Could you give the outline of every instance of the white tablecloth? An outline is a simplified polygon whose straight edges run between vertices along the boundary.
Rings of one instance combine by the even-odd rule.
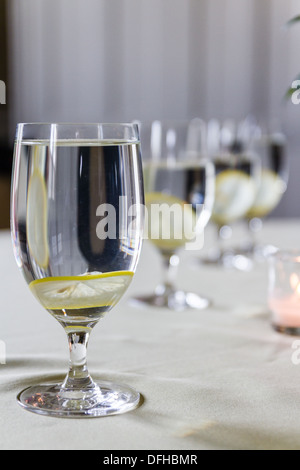
[[[6,347],[6,364],[0,364],[0,449],[94,449],[117,450],[268,449],[300,449],[300,366],[294,365],[291,359],[295,337],[281,335],[272,330],[266,302],[267,288],[267,271],[265,263],[258,263],[250,273],[213,267],[202,266],[195,261],[199,254],[192,252],[184,253],[178,280],[180,286],[209,296],[213,301],[213,306],[207,310],[177,313],[166,310],[133,307],[128,300],[136,293],[151,292],[160,276],[160,260],[154,248],[145,242],[136,277],[125,298],[92,332],[89,348],[89,370],[93,376],[130,385],[140,391],[144,400],[139,408],[127,414],[95,419],[62,419],[36,415],[22,409],[16,402],[17,393],[29,385],[57,377],[62,380],[68,368],[68,348],[64,330],[34,299],[17,268],[12,252],[9,232],[1,232],[0,237],[1,307],[0,340]],[[300,248],[300,221],[277,220],[266,222],[260,239],[285,248]],[[206,247],[213,240],[210,227],[206,234]]]

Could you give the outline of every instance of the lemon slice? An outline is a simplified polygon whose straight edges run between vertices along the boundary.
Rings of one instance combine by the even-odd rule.
[[[32,292],[46,310],[78,309],[102,307],[107,306],[112,307],[118,302],[125,292],[131,282],[134,273],[130,271],[116,271],[116,272],[80,275],[78,276],[45,278],[33,281],[29,286]]]
[[[27,238],[30,254],[37,264],[42,268],[46,268],[49,260],[48,235],[47,220],[47,191],[44,179],[39,168],[38,155],[37,153],[34,157],[33,166],[33,171],[29,179],[27,201],[27,213],[26,222]]]
[[[286,185],[282,179],[276,173],[271,170],[267,169],[262,169],[260,183],[259,187],[254,203],[248,213],[247,212],[248,217],[262,217],[266,215],[274,209],[278,204],[286,188]]]
[[[218,223],[224,224],[232,222],[244,216],[252,205],[255,197],[255,184],[253,179],[240,170],[233,170],[229,169],[223,171],[216,176],[215,193],[215,200],[212,217],[213,220]]]
[[[174,250],[195,238],[195,228],[197,220],[196,213],[188,203],[174,196],[168,194],[156,192],[146,194],[145,200],[148,218],[148,237],[156,246],[163,250]]]

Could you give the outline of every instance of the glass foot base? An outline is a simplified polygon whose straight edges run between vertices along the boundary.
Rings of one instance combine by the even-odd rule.
[[[98,417],[124,413],[134,409],[140,404],[140,394],[129,387],[108,382],[95,383],[95,388],[89,391],[63,390],[61,384],[51,383],[30,387],[21,392],[17,397],[19,404],[26,410],[39,414],[57,417],[79,418],[86,417]]]
[[[269,256],[275,253],[278,249],[278,248],[273,245],[269,244],[252,244],[247,246],[238,248],[235,249],[235,254],[240,255],[238,254],[249,257],[253,260],[261,262],[265,261]]]
[[[146,296],[134,297],[133,302],[144,304],[155,307],[163,308],[167,308],[171,310],[180,311],[188,309],[198,309],[200,310],[208,308],[211,304],[210,300],[202,297],[197,294],[189,292],[180,291],[172,290],[167,290],[162,287],[158,287],[154,294]]]
[[[300,336],[300,327],[289,327],[273,324],[273,326],[274,330],[280,333],[293,336]]]

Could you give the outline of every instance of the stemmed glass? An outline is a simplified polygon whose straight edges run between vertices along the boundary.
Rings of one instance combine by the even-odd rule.
[[[266,218],[278,205],[287,189],[289,174],[289,164],[286,149],[286,140],[284,134],[280,132],[271,132],[261,125],[255,139],[255,150],[261,161],[261,173],[255,199],[245,218],[250,236],[250,242],[245,246],[245,251],[258,258],[267,256],[269,252],[272,252],[275,248],[270,245],[262,245],[258,243],[256,239],[258,233],[261,229],[263,224],[262,220]]]
[[[86,359],[89,336],[94,327],[119,301],[131,283],[140,254],[144,225],[143,216],[144,192],[138,127],[134,124],[19,124],[17,128],[14,158],[11,207],[11,227],[14,252],[17,262],[31,291],[44,308],[63,326],[67,335],[70,354],[70,365],[68,374],[62,384],[48,383],[27,388],[18,395],[20,405],[31,412],[64,417],[94,417],[126,412],[138,406],[140,399],[139,393],[129,387],[108,382],[95,382],[89,374]]]
[[[194,292],[186,292],[176,287],[175,282],[180,260],[179,256],[180,250],[200,250],[203,245],[203,231],[210,218],[214,199],[214,166],[205,156],[205,125],[199,118],[187,122],[175,121],[155,121],[149,125],[141,123],[142,147],[144,164],[145,194],[147,211],[146,216],[147,225],[146,236],[157,248],[162,258],[164,270],[164,278],[156,287],[154,293],[138,296],[133,300],[157,307],[164,307],[174,310],[183,310],[187,308],[202,309],[208,307],[210,301]]]
[[[230,119],[221,124],[216,120],[209,121],[207,134],[208,146],[208,152],[215,166],[216,175],[215,192],[215,200],[211,220],[215,226],[217,234],[217,247],[212,254],[201,261],[209,264],[218,264],[235,267],[246,270],[250,261],[245,259],[241,260],[241,255],[237,258],[235,257],[234,248],[230,248],[223,243],[231,237],[233,224],[243,219],[255,200],[258,181],[260,177],[260,162],[252,147],[256,128],[251,120],[245,120],[238,123]]]

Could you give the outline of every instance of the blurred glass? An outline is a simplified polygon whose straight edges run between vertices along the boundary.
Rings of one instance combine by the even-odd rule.
[[[217,241],[212,253],[206,258],[202,260],[204,263],[238,267],[240,269],[248,269],[249,265],[246,258],[242,259],[235,257],[233,249],[224,244],[232,235],[232,225],[236,222],[243,219],[253,205],[256,195],[257,187],[260,176],[260,161],[253,149],[253,142],[256,130],[255,124],[251,118],[238,122],[229,119],[221,123],[216,120],[211,120],[208,124],[208,140],[207,145],[210,158],[214,163],[216,175],[215,188],[215,200],[211,218],[217,232]]]
[[[148,218],[147,237],[160,253],[164,268],[164,276],[162,282],[157,285],[155,292],[148,295],[138,297],[136,300],[145,304],[158,307],[164,307],[174,310],[182,310],[188,308],[202,309],[209,305],[209,300],[193,292],[185,292],[177,288],[175,284],[177,271],[179,266],[179,250],[200,250],[203,245],[203,232],[210,218],[213,206],[214,196],[214,166],[204,155],[206,127],[203,121],[196,119],[188,122],[165,122],[155,121],[149,125],[141,124],[141,133],[142,151],[144,163],[144,173],[146,204]]]
[[[261,172],[255,200],[249,211],[247,212],[246,217],[250,238],[245,247],[245,251],[258,258],[267,256],[274,249],[270,244],[263,245],[258,242],[257,237],[263,226],[263,220],[273,212],[280,202],[287,189],[289,177],[289,164],[286,149],[286,139],[283,133],[279,132],[269,132],[264,127],[260,127],[254,142],[255,151],[259,157],[261,162]]]

